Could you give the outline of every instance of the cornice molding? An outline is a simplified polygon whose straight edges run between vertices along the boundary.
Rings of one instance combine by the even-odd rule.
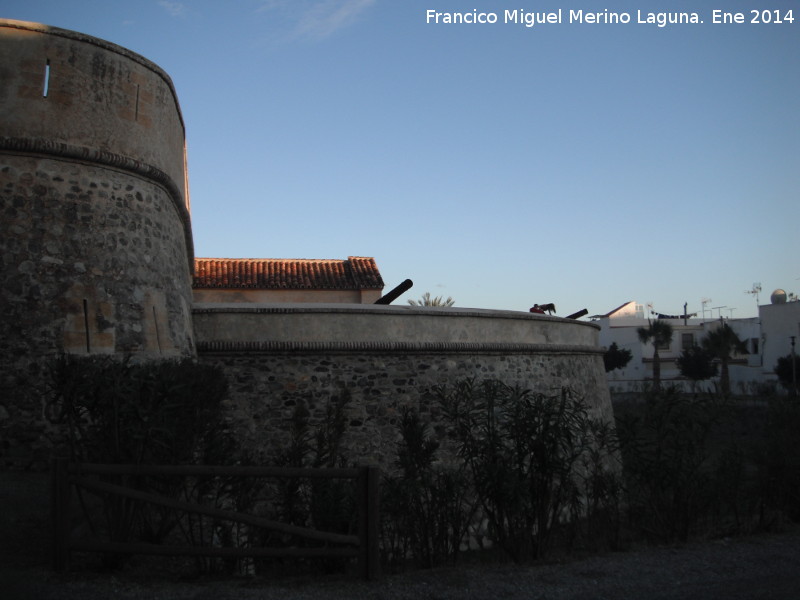
[[[594,355],[604,353],[602,348],[580,345],[558,345],[536,344],[498,343],[417,342],[247,342],[210,341],[197,343],[197,350],[199,354],[331,354],[474,354],[499,354],[506,355],[545,354]]]

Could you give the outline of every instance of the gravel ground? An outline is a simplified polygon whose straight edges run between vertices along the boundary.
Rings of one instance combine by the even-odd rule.
[[[645,548],[566,561],[528,566],[465,563],[455,567],[388,575],[374,582],[364,582],[347,575],[329,575],[310,578],[283,576],[275,578],[254,577],[178,580],[158,570],[148,571],[140,568],[118,574],[101,574],[85,571],[55,574],[46,567],[47,522],[40,517],[48,506],[45,493],[47,480],[6,474],[0,478],[0,598],[6,600],[107,599],[166,600],[236,600],[275,599],[322,600],[348,598],[401,600],[496,599],[599,599],[646,598],[650,600],[692,599],[725,600],[759,599],[800,600],[800,527],[792,527],[783,532],[697,543],[676,547]]]
[[[647,548],[555,563],[528,566],[502,565],[467,565],[390,575],[373,582],[364,582],[350,576],[332,575],[308,578],[282,576],[278,578],[242,577],[177,581],[161,575],[148,576],[140,571],[115,575],[78,572],[59,575],[41,567],[0,568],[0,597],[9,600],[79,599],[84,600],[118,599],[155,600],[237,600],[274,599],[321,600],[351,598],[407,600],[490,599],[602,599],[645,598],[649,600],[706,599],[732,600],[749,599],[794,600],[800,598],[800,529],[794,528],[783,533],[730,539],[666,548]]]

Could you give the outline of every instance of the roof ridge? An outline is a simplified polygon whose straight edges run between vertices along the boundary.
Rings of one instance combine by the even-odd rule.
[[[373,257],[349,257],[345,259],[230,258],[216,258],[200,257],[195,259],[195,273],[193,281],[193,288],[236,289],[366,289],[383,289],[384,284]]]
[[[371,259],[371,257],[348,257],[348,259],[336,259],[314,258],[245,258],[239,257],[235,258],[225,257],[195,257],[196,261],[221,261],[257,262],[261,261],[266,262],[339,262],[344,263],[353,258],[360,259]]]

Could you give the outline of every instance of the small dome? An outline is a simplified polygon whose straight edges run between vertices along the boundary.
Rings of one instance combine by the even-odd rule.
[[[777,289],[772,292],[770,299],[772,304],[784,304],[787,300],[787,296],[786,292],[782,289]]]

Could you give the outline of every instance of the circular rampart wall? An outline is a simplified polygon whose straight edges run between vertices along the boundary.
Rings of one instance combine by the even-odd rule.
[[[346,411],[349,425],[344,439],[351,459],[390,468],[399,434],[397,427],[403,406],[415,407],[434,428],[441,417],[431,399],[431,388],[468,378],[495,379],[550,396],[566,388],[589,404],[593,416],[610,421],[613,415],[598,339],[599,327],[589,323],[512,311],[351,305],[265,305],[256,307],[195,305],[194,318],[200,360],[223,367],[230,383],[229,417],[240,442],[249,450],[273,457],[287,446],[292,415],[297,405],[303,403],[310,411],[312,422],[322,422],[328,401],[346,394],[352,399]]]
[[[0,20],[0,289],[0,391],[0,456],[49,446],[47,427],[43,420],[42,391],[48,357],[61,352],[121,354],[155,357],[194,354],[194,344],[190,310],[193,255],[185,189],[184,128],[172,83],[163,71],[147,60],[113,44],[74,32],[32,23]]]

